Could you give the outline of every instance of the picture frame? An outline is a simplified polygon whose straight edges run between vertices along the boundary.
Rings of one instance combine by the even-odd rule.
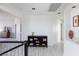
[[[73,18],[73,27],[78,27],[79,25],[79,15],[75,16]]]

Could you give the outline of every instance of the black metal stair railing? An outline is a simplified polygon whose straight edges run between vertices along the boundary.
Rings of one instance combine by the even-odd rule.
[[[0,56],[1,56],[11,51],[20,47],[24,45],[24,55],[27,56],[28,56],[28,41],[0,41],[0,43],[22,43],[10,49],[8,49],[8,50],[1,53],[0,52]]]

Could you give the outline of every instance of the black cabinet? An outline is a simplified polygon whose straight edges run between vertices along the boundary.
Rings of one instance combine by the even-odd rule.
[[[28,36],[28,46],[35,47],[47,47],[47,36]]]

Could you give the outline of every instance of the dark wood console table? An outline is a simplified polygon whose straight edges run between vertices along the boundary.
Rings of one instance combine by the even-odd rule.
[[[28,46],[35,47],[47,47],[48,46],[47,43],[47,36],[28,36]]]

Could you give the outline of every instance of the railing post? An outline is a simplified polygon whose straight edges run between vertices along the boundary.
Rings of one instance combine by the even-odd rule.
[[[25,41],[24,48],[24,56],[28,56],[28,43],[29,42]]]

